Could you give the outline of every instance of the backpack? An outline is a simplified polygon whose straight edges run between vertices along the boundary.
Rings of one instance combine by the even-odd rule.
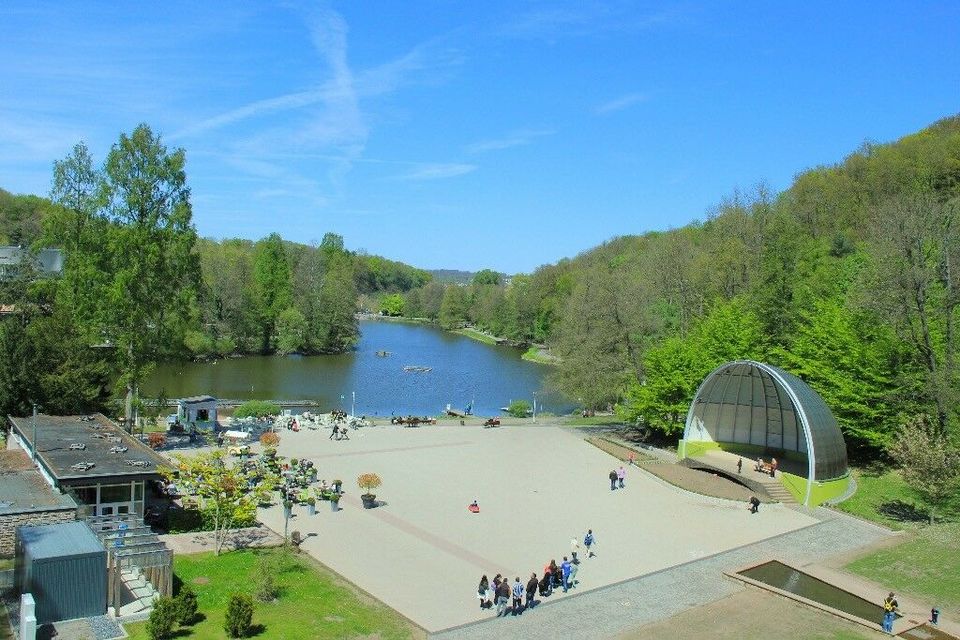
[[[587,534],[584,538],[584,545],[589,546],[593,544],[594,540],[594,538],[592,534]]]
[[[522,583],[516,582],[513,587],[513,595],[517,598],[521,598],[523,594],[524,588]]]

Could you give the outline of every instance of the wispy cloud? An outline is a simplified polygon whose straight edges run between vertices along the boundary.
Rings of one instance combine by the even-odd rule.
[[[423,164],[412,170],[404,174],[397,176],[397,179],[409,181],[421,181],[443,179],[455,177],[467,174],[475,171],[478,167],[477,165],[464,163],[435,163],[433,164]]]
[[[467,152],[473,154],[505,149],[529,144],[538,138],[551,135],[556,131],[545,129],[522,129],[508,133],[503,137],[479,141],[471,144],[466,147]]]
[[[625,109],[634,105],[648,100],[648,96],[640,93],[631,93],[598,105],[595,110],[596,114],[600,115],[604,115]]]
[[[607,2],[590,4],[577,4],[565,7],[557,6],[529,11],[521,14],[515,20],[499,28],[500,35],[508,37],[555,40],[561,37],[575,36],[587,36],[607,32],[635,32],[676,21],[684,12],[678,8],[645,13],[637,11],[635,5],[630,2]]]

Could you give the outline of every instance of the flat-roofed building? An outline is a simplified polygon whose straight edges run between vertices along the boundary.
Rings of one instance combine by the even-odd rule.
[[[34,417],[10,417],[11,429],[8,448],[23,448],[50,485],[73,498],[79,504],[79,517],[110,517],[132,515],[143,516],[146,502],[150,496],[150,484],[161,479],[158,468],[167,464],[165,459],[101,414],[86,416],[53,416],[41,414]]]
[[[25,452],[16,450],[0,451],[0,556],[11,556],[14,552],[16,532],[19,527],[45,525],[76,520],[77,504],[69,495],[60,492],[51,487],[41,475]]]

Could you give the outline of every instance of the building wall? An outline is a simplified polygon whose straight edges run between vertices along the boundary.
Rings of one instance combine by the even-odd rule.
[[[30,526],[54,524],[76,520],[76,509],[0,515],[0,556],[12,556],[15,552],[16,528],[23,526]]]

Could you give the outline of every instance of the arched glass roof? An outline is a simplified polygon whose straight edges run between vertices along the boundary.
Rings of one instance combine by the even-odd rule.
[[[847,472],[846,447],[837,421],[821,397],[808,385],[792,374],[773,366],[753,361],[738,361],[722,365],[707,376],[696,393],[688,414],[684,437],[688,441],[705,441],[761,446],[768,450],[798,451],[808,456],[810,480],[827,480],[843,477]]]

